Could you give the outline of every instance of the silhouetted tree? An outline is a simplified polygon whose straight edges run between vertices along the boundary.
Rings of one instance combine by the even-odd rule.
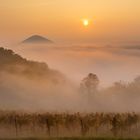
[[[92,94],[93,96],[97,91],[98,86],[99,84],[99,80],[96,74],[90,73],[89,72],[88,76],[83,79],[80,85],[81,92],[82,92],[88,95],[88,99],[91,99],[92,98]]]

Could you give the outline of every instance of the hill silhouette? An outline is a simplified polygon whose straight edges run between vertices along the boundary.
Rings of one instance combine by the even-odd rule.
[[[49,81],[58,83],[61,82],[65,79],[63,75],[58,71],[50,69],[46,63],[42,62],[31,61],[21,57],[21,56],[13,52],[13,51],[9,49],[5,49],[1,47],[0,50],[0,75],[2,72],[16,75],[25,77],[29,79],[42,79],[47,81],[47,80]]]
[[[49,68],[47,64],[43,62],[40,62],[28,60],[22,57],[11,50],[9,49],[1,48],[0,46],[0,105],[1,109],[20,110],[43,110],[52,109],[50,108],[56,109],[54,108],[60,104],[56,104],[56,103],[59,99],[64,98],[63,96],[72,88],[70,87],[68,91],[69,84],[68,79],[60,72],[56,70]]]
[[[52,41],[42,36],[38,35],[34,35],[30,37],[21,42],[21,43],[26,44],[37,44],[38,43],[45,44],[54,43]]]

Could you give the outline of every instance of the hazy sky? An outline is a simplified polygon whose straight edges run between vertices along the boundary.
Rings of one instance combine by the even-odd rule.
[[[111,42],[120,43],[139,43],[140,37],[140,0],[0,0],[0,38],[1,42],[17,42],[33,34],[38,34],[46,36],[53,40],[57,42],[72,42],[77,43],[86,42],[90,42],[113,43]],[[81,20],[84,18],[89,19],[90,23],[88,27],[84,27]]]

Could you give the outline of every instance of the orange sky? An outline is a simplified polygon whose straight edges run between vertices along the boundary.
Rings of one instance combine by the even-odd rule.
[[[0,0],[0,38],[1,42],[17,42],[33,34],[38,34],[49,37],[51,39],[57,42],[65,42],[80,43],[85,42],[96,43],[100,42],[101,43],[114,43],[112,42],[119,43],[139,43],[140,37],[140,27],[139,29],[140,23],[140,0]],[[85,28],[82,24],[81,19],[86,18],[90,20],[89,26]]]

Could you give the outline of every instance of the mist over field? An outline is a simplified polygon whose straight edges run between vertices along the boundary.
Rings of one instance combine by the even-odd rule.
[[[22,57],[16,55],[12,52],[5,50],[1,50],[1,57],[0,61],[1,66],[0,75],[0,89],[1,93],[0,102],[0,107],[3,109],[17,110],[42,111],[55,111],[62,112],[66,111],[75,112],[79,111],[82,112],[130,112],[134,111],[139,112],[140,84],[139,72],[140,70],[139,61],[140,59],[139,54],[140,54],[138,46],[132,48],[131,46],[127,47],[115,47],[107,46],[103,47],[74,45],[75,46],[66,46],[54,45],[42,46],[38,47],[37,45],[29,46],[31,45],[21,45],[17,47],[13,47],[15,52],[21,55]],[[84,78],[90,73],[96,74],[99,80],[96,90],[93,90],[90,94],[85,91],[81,88],[80,84]],[[43,62],[43,63],[36,62],[38,61]]]

